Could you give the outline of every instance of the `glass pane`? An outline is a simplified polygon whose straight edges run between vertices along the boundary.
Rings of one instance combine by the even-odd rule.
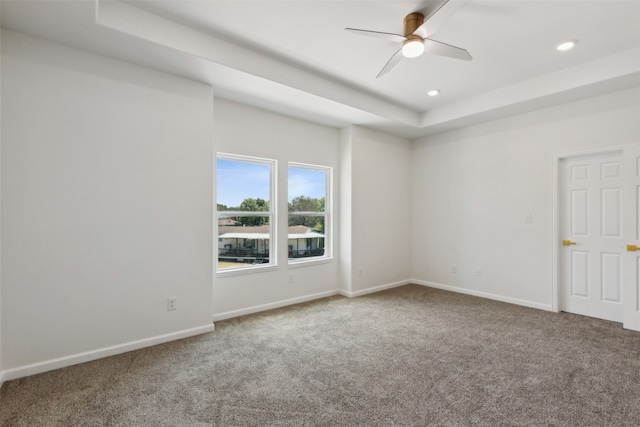
[[[324,212],[325,208],[326,182],[326,171],[324,170],[288,167],[288,193],[289,211],[294,212],[306,211],[309,212]]]
[[[269,242],[270,228],[267,217],[247,217],[254,219],[262,219],[267,220],[266,224],[260,225],[246,226],[238,225],[231,221],[240,221],[243,217],[220,219],[218,227],[218,270],[246,267],[253,265],[265,264],[270,262],[269,255]]]
[[[289,214],[288,226],[302,226],[306,227],[312,231],[315,231],[320,233],[324,233],[325,229],[325,219],[324,215],[318,216],[291,215],[290,215]]]
[[[270,165],[266,164],[247,162],[235,160],[221,159],[217,159],[217,211],[235,210],[254,211],[269,211],[270,187]]]
[[[288,258],[292,259],[310,257],[319,257],[324,256],[325,248],[324,224],[325,220],[325,216],[307,216],[289,215],[288,240]],[[297,222],[305,222],[306,220],[307,224],[291,224]]]

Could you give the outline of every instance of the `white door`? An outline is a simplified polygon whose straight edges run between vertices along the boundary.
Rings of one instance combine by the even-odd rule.
[[[630,197],[624,198],[623,211],[623,221],[631,224],[630,239],[625,241],[625,253],[623,257],[623,289],[624,309],[623,324],[625,328],[640,331],[640,144],[626,149],[623,166],[629,173],[624,176],[625,180],[624,187],[629,189]]]
[[[622,205],[624,196],[628,196],[623,190],[623,150],[613,152],[568,158],[560,161],[560,185],[561,233],[563,245],[560,249],[561,294],[560,307],[563,311],[619,322],[623,321],[622,260],[624,253],[625,238],[630,238],[630,227],[623,219]]]

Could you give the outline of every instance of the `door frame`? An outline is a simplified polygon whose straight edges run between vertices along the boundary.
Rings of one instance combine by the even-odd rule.
[[[560,280],[559,261],[562,237],[560,231],[560,205],[560,165],[561,161],[569,158],[602,154],[618,151],[623,151],[630,150],[638,146],[637,143],[618,146],[603,147],[589,150],[558,154],[553,156],[553,178],[552,205],[553,213],[552,236],[552,280],[551,311],[558,313],[560,312],[560,306],[561,290],[559,286]],[[623,307],[624,311],[624,305],[625,293],[622,289]]]

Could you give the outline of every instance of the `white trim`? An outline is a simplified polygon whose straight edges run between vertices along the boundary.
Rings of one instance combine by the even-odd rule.
[[[256,264],[258,265],[247,264],[247,267],[242,266],[236,267],[229,267],[229,268],[216,271],[216,278],[223,278],[241,275],[256,273],[261,273],[271,271],[276,271],[279,267],[275,264]]]
[[[301,303],[333,296],[338,294],[338,290],[331,290],[333,291],[328,291],[279,301],[235,310],[214,314],[213,319],[214,322],[251,314]]]
[[[445,290],[453,292],[465,294],[498,301],[513,304],[546,311],[553,311],[551,305],[538,303],[530,301],[507,297],[499,295],[493,294],[452,286],[431,282],[419,280],[412,280],[411,283],[433,288]]]
[[[410,280],[405,280],[378,286],[356,291],[352,292],[341,290],[338,291],[339,294],[349,298],[358,297],[364,295],[373,293],[414,283],[414,281]]]
[[[299,258],[294,261],[289,260],[288,264],[288,268],[291,269],[310,266],[314,265],[330,263],[333,262],[333,258],[327,257],[309,257],[307,258]]]
[[[277,160],[269,158],[265,158],[261,157],[251,156],[237,154],[218,152],[216,154],[216,158],[219,158],[227,160],[237,161],[251,163],[258,163],[268,165],[273,165]]]
[[[595,155],[605,153],[620,151],[624,151],[630,148],[633,148],[636,144],[633,143],[629,144],[607,147],[603,147],[594,149],[574,152],[562,153],[554,155],[554,159],[558,160],[566,158]]]
[[[356,297],[385,290],[413,283],[413,280],[404,280],[353,292],[349,292],[342,290],[335,290],[318,293],[274,302],[225,312],[214,314],[213,319],[214,322],[241,316],[283,307],[337,295],[341,295],[350,298]]]
[[[560,234],[559,219],[560,199],[559,201],[560,194],[558,186],[559,186],[559,170],[562,157],[554,156],[554,161],[552,171],[552,180],[553,184],[552,195],[552,272],[552,278],[551,311],[558,313],[560,312],[559,277],[558,262]]]
[[[215,325],[211,324],[198,327],[131,342],[71,355],[10,369],[1,372],[0,380],[7,381],[58,369],[103,358],[164,343],[181,339],[214,331]]]

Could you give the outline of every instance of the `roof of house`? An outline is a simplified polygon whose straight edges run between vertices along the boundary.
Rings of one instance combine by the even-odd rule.
[[[242,224],[240,222],[230,218],[224,218],[218,220],[218,226],[238,226]]]

